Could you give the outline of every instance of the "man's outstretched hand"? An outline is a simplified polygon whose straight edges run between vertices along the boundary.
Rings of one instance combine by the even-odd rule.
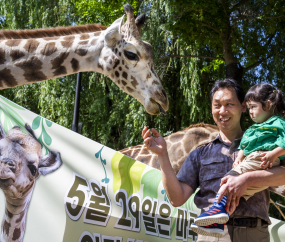
[[[166,151],[167,153],[167,148],[166,143],[164,139],[159,133],[158,131],[153,128],[151,130],[149,129],[145,126],[143,130],[142,131],[142,136],[144,140],[144,143],[149,150],[158,155],[163,155]],[[155,137],[152,136],[150,132],[152,132]]]

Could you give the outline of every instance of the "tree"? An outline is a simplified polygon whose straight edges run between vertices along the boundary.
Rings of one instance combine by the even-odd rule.
[[[241,83],[243,78],[251,70],[259,66],[262,70],[261,73],[273,72],[276,73],[274,78],[278,78],[280,71],[275,68],[270,63],[284,58],[284,34],[285,14],[284,1],[258,0],[215,0],[211,1],[201,0],[188,1],[180,0],[175,1],[165,1],[161,5],[165,7],[168,17],[167,29],[179,36],[186,46],[194,46],[199,50],[199,54],[192,57],[211,59],[217,65],[224,63],[226,76],[234,78]],[[274,75],[268,74],[264,77],[256,77],[253,79],[267,80]],[[162,58],[178,57],[183,56],[173,54]],[[252,78],[252,74],[248,75]]]
[[[174,60],[163,59],[156,62],[156,69],[162,80],[170,98],[170,110],[167,116],[161,116],[153,117],[147,114],[138,102],[119,90],[117,86],[107,78],[97,74],[87,73],[83,74],[80,116],[79,122],[83,123],[82,134],[90,138],[115,149],[121,149],[125,147],[141,143],[141,130],[144,125],[156,126],[164,136],[188,126],[192,123],[204,121],[211,122],[210,112],[208,104],[195,103],[199,96],[204,95],[204,90],[200,87],[196,65],[197,60],[188,59],[184,64],[182,58],[179,63]],[[11,7],[13,2],[8,0],[1,5],[0,15],[4,16],[3,27],[8,28],[37,28],[54,26],[100,22],[104,25],[108,25],[124,14],[123,4],[113,1],[70,1],[72,2],[62,1],[50,3],[40,0],[35,1],[27,0],[14,3],[15,7]],[[75,75],[12,89],[8,89],[0,92],[5,96],[19,104],[63,126],[70,128],[72,121],[76,79]],[[138,13],[146,12],[149,18],[143,32],[143,38],[153,45],[155,59],[176,47],[173,41],[167,42],[166,40],[173,37],[171,33],[164,33],[164,28],[167,17],[158,18],[154,7],[151,12],[142,2],[135,1],[131,2]],[[208,85],[202,88],[208,89]],[[27,22],[21,21],[24,18]],[[155,7],[160,7],[156,3]],[[180,47],[177,48],[182,51]]]
[[[260,0],[242,0],[238,1],[214,0],[210,1],[200,0],[178,0],[174,1],[134,0],[128,2],[135,8],[135,14],[146,13],[147,19],[146,23],[142,30],[142,38],[152,44],[156,70],[168,94],[170,103],[168,115],[151,116],[146,113],[140,103],[123,92],[108,78],[95,73],[83,73],[80,105],[79,122],[83,123],[82,135],[108,146],[117,150],[142,143],[141,132],[144,125],[157,128],[161,134],[165,136],[199,122],[213,123],[209,98],[209,92],[214,81],[229,76],[236,77],[246,89],[251,85],[261,81],[270,81],[277,85],[281,90],[285,91],[284,52],[284,1]],[[79,0],[0,0],[0,24],[7,29],[16,29],[39,28],[90,23],[100,23],[107,26],[124,14],[123,7],[126,2],[107,0],[103,1],[91,0],[87,1]],[[71,128],[73,113],[76,82],[76,75],[71,75],[66,77],[0,91],[0,94],[36,113],[65,127]],[[251,123],[244,117],[243,122],[244,129]],[[270,213],[275,212],[272,207]]]

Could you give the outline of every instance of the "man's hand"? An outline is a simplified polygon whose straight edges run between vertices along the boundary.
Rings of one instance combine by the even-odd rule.
[[[167,150],[167,146],[165,141],[163,137],[154,129],[149,130],[145,126],[142,132],[142,136],[144,139],[145,146],[151,151],[158,155],[158,160],[160,164],[162,177],[162,181],[170,202],[175,207],[183,205],[194,192],[194,191],[190,186],[185,183],[179,181],[176,176],[170,162]],[[151,136],[151,131],[155,137]]]
[[[144,143],[149,150],[158,155],[161,155],[166,152],[167,154],[167,148],[166,143],[164,139],[159,133],[158,131],[153,128],[151,130],[149,129],[148,130],[146,125],[142,131],[142,136],[144,140]],[[153,135],[157,136],[155,137],[151,136],[150,132],[152,131]]]
[[[239,204],[240,199],[243,194],[244,194],[248,187],[246,178],[245,174],[240,175],[236,176],[229,175],[221,179],[221,184],[224,184],[219,191],[219,196],[217,200],[218,204],[220,202],[225,194],[227,194],[227,205],[228,209],[227,209],[229,213],[232,213]]]
[[[260,155],[263,156],[261,159],[263,161],[260,165],[260,167],[262,167],[264,169],[268,168],[272,168],[272,166],[274,162],[278,157],[276,157],[275,153],[272,151],[267,151],[269,152],[265,152]]]

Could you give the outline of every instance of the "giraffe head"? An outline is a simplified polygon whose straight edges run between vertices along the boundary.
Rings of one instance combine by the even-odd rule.
[[[26,123],[26,128],[32,135],[24,134],[18,126],[10,130],[6,136],[0,124],[0,132],[1,136],[0,145],[0,187],[3,191],[5,195],[7,203],[11,205],[9,211],[13,213],[13,208],[22,204],[33,189],[36,178],[41,174],[45,175],[59,168],[62,163],[58,152],[51,152],[44,157],[41,153],[41,146],[30,127]]]
[[[113,80],[120,89],[137,99],[145,108],[148,113],[154,115],[165,113],[168,109],[168,100],[167,95],[154,69],[152,53],[152,46],[148,43],[141,40],[140,31],[145,19],[145,14],[141,15],[135,19],[133,13],[133,8],[128,4],[124,6],[127,16],[127,20],[125,24],[123,24],[123,17],[117,20],[108,28],[104,32],[103,39],[104,37],[104,45],[100,54],[98,63],[98,67],[102,69],[102,72]]]

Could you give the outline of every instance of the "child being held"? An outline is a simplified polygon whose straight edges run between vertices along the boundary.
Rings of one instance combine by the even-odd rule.
[[[250,88],[245,97],[245,101],[248,108],[251,119],[256,123],[247,129],[242,138],[239,148],[240,150],[236,159],[233,165],[233,169],[229,171],[226,175],[239,175],[247,172],[269,168],[280,165],[280,159],[283,160],[285,153],[285,119],[283,119],[285,108],[281,91],[276,89],[271,84],[265,83],[258,84]],[[226,211],[227,194],[224,194],[223,200],[219,203],[216,202],[218,195],[216,197],[214,205],[210,209],[199,216],[195,219],[195,223],[190,226],[196,232],[207,236],[222,237],[224,233],[222,229],[217,229],[216,232],[208,226],[219,224],[225,224],[230,217]],[[268,188],[266,187],[249,187],[243,196],[247,200],[256,193]]]

